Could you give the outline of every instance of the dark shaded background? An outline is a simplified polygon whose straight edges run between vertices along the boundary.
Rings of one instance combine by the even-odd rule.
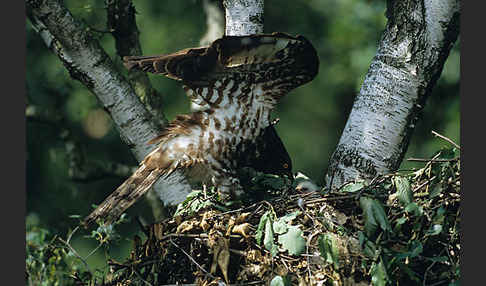
[[[319,75],[310,83],[294,91],[282,100],[274,116],[281,119],[277,129],[293,160],[294,170],[302,172],[321,184],[331,155],[338,141],[355,98],[376,50],[385,22],[385,1],[343,0],[297,0],[291,1],[265,0],[265,32],[279,31],[306,36],[318,50],[320,61]],[[72,79],[57,57],[47,49],[43,42],[27,20],[27,66],[26,83],[28,104],[55,109],[64,118],[62,126],[29,121],[26,126],[27,146],[27,224],[37,224],[62,235],[78,221],[68,217],[74,214],[87,215],[93,203],[98,203],[119,185],[124,179],[114,177],[85,182],[74,182],[68,178],[64,141],[60,137],[60,128],[67,128],[82,148],[87,157],[135,165],[135,161],[128,149],[121,141],[117,132],[98,104],[96,98],[83,86]],[[206,20],[201,1],[159,1],[137,0],[134,4],[138,13],[137,20],[142,48],[145,55],[173,52],[184,48],[197,46],[206,29]],[[431,136],[432,129],[459,143],[460,131],[460,115],[459,82],[460,66],[459,43],[456,43],[446,63],[443,73],[425,107],[422,118],[417,125],[406,157],[426,157],[446,143]],[[176,114],[189,112],[189,104],[179,83],[165,78],[150,75],[151,82],[162,95],[166,108],[164,112],[170,121]],[[91,29],[106,31],[106,13],[102,1],[88,0],[66,0],[65,4],[77,19],[82,19]],[[94,34],[119,68],[125,73],[120,58],[116,56],[113,37],[107,32],[95,32]],[[129,210],[129,214],[142,214],[151,219],[146,203],[142,200]],[[79,243],[80,253],[86,252],[93,246]],[[411,168],[415,165],[405,161],[401,168]]]

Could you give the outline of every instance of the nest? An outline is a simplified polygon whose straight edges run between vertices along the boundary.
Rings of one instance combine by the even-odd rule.
[[[392,282],[398,285],[437,285],[459,280],[460,224],[460,159],[454,156],[454,150],[442,150],[430,159],[412,159],[423,162],[423,167],[417,170],[405,171],[378,177],[368,183],[363,181],[350,183],[337,192],[328,192],[324,189],[298,188],[306,183],[306,177],[291,184],[286,178],[255,173],[248,175],[251,191],[239,205],[226,206],[218,203],[217,194],[210,190],[195,192],[179,207],[174,217],[148,226],[143,226],[146,238],[135,236],[130,258],[123,262],[109,261],[110,272],[105,278],[104,285],[316,285],[382,285]]]

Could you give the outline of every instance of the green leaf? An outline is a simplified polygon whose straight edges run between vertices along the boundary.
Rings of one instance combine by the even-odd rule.
[[[446,212],[445,208],[441,206],[437,211],[437,215],[439,216],[443,216]]]
[[[391,231],[391,228],[383,207],[380,202],[372,198],[362,196],[360,199],[360,205],[363,211],[363,215],[365,220],[365,231],[366,235],[370,238],[374,236],[378,230],[378,226],[384,231]]]
[[[283,277],[278,275],[274,277],[270,283],[270,286],[289,286],[291,285],[289,279],[285,276]]]
[[[202,191],[198,190],[194,190],[187,195],[185,200],[183,201],[186,202],[187,202],[194,198],[198,196]]]
[[[280,218],[276,221],[274,222],[273,227],[274,232],[278,234],[282,234],[286,232],[287,232],[289,224],[287,224],[297,217],[300,213],[300,211],[295,211],[295,212],[288,214]]]
[[[371,258],[375,257],[375,255],[377,251],[375,243],[369,240],[366,240],[364,243],[363,252],[367,257]]]
[[[362,247],[365,241],[367,240],[366,237],[363,232],[359,231],[358,232],[358,237],[360,246]]]
[[[305,250],[306,242],[302,235],[303,235],[303,233],[301,229],[297,226],[290,226],[289,224],[287,233],[283,234],[278,237],[278,241],[286,251],[287,249],[290,255],[298,255],[303,254]]]
[[[301,212],[299,211],[295,211],[295,212],[288,214],[278,219],[283,221],[285,222],[289,222],[296,218]]]
[[[272,257],[275,257],[278,251],[277,247],[274,243],[274,234],[272,226],[272,222],[271,219],[267,219],[265,223],[265,234],[264,238],[263,243],[266,249],[270,251]]]
[[[327,262],[333,264],[334,269],[338,270],[339,266],[339,250],[337,246],[337,243],[333,235],[327,234],[325,234],[320,236],[318,240],[318,244],[321,255],[325,260]]]
[[[267,221],[269,217],[269,211],[267,211],[261,216],[258,227],[257,228],[255,238],[258,245],[261,245],[262,240],[264,232],[263,234],[263,232]]]
[[[421,242],[415,240],[410,243],[410,253],[409,257],[412,258],[417,256],[422,253],[423,249],[423,246]]]
[[[452,147],[448,148],[449,147],[443,147],[440,151],[439,150],[440,154],[439,158],[444,159],[452,159],[456,156],[455,155],[456,148]]]
[[[398,218],[396,221],[396,225],[398,226],[406,222],[407,220],[407,218],[405,217],[400,217],[402,218]]]
[[[392,178],[392,180],[397,190],[397,197],[400,203],[404,206],[406,206],[412,202],[413,198],[413,196],[411,188],[410,183],[407,178],[398,176],[396,176]]]
[[[283,234],[287,232],[288,228],[288,224],[282,220],[280,219],[273,223],[273,229],[276,234]]]
[[[412,202],[405,207],[405,211],[414,215],[415,216],[422,216],[423,214],[423,208],[420,206],[413,202]]]
[[[432,220],[434,224],[443,224],[444,222],[445,216],[445,210],[441,205],[437,211],[435,216],[434,216],[433,220]]]
[[[440,234],[442,230],[442,225],[440,224],[435,224],[433,225],[432,225],[426,233],[426,235],[432,236]]]
[[[385,267],[381,259],[380,258],[380,262],[378,264],[374,263],[371,267],[372,283],[372,285],[379,286],[385,286],[388,279]]]
[[[408,246],[408,251],[401,253],[397,254],[396,257],[397,259],[401,260],[407,258],[413,258],[419,255],[423,252],[423,247],[422,243],[416,240],[412,241],[411,241]]]
[[[360,190],[366,186],[365,182],[363,181],[357,181],[359,182],[350,183],[346,184],[342,189],[341,187],[341,192],[356,192]]]
[[[443,190],[442,186],[438,185],[435,185],[432,189],[429,194],[429,199],[431,199],[439,195]]]

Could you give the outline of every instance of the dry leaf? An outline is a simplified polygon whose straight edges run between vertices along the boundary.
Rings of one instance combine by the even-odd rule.
[[[246,221],[248,217],[249,217],[251,213],[249,212],[245,212],[247,213],[243,213],[238,216],[235,221],[235,224],[240,224]]]
[[[250,230],[250,226],[252,226],[248,223],[242,223],[244,224],[240,224],[233,227],[232,232],[236,234],[240,234],[244,237],[246,238],[249,236],[248,233]]]
[[[247,255],[246,254],[246,259],[253,262],[260,262],[262,259],[262,255],[260,250],[254,249],[250,249],[252,250],[246,251]]]
[[[235,219],[233,216],[229,219],[228,224],[228,225],[226,229],[226,236],[229,236],[231,234],[233,226],[235,225]]]
[[[193,229],[196,224],[196,222],[194,221],[183,221],[177,228],[176,233],[182,233],[187,232]]]
[[[179,216],[175,216],[174,218],[176,225],[180,225],[182,222],[182,217],[178,215]]]
[[[230,259],[229,244],[229,239],[225,238],[220,238],[221,243],[222,241],[222,246],[219,253],[218,258],[218,264],[222,272],[225,279],[226,283],[229,283],[228,274],[228,268]]]
[[[208,243],[209,247],[210,246],[213,253],[213,258],[210,270],[210,273],[213,274],[215,273],[218,265],[226,281],[228,284],[228,270],[230,254],[229,251],[229,239],[218,236],[210,236]]]
[[[200,223],[200,227],[204,230],[202,231],[206,231],[211,227],[212,223],[211,220],[212,220],[215,214],[215,212],[213,211],[206,211],[202,216],[201,222]]]
[[[161,223],[157,223],[150,226],[152,227],[152,231],[154,235],[157,240],[161,240],[163,236],[164,228],[163,224]]]

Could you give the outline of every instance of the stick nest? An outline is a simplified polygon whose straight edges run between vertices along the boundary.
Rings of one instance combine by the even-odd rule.
[[[292,183],[286,178],[249,172],[247,183],[249,187],[248,198],[230,206],[218,204],[217,195],[211,190],[194,192],[178,209],[174,217],[142,228],[147,238],[134,237],[130,257],[122,263],[109,260],[111,270],[105,279],[105,285],[224,285],[318,285],[385,285],[391,282],[401,285],[433,285],[445,283],[454,284],[459,280],[460,224],[460,158],[455,156],[457,149],[443,149],[430,159],[411,159],[423,162],[423,168],[408,171],[403,171],[374,178],[371,182],[360,181],[349,183],[336,192],[328,192],[324,189],[308,187],[316,185],[302,175]]]

